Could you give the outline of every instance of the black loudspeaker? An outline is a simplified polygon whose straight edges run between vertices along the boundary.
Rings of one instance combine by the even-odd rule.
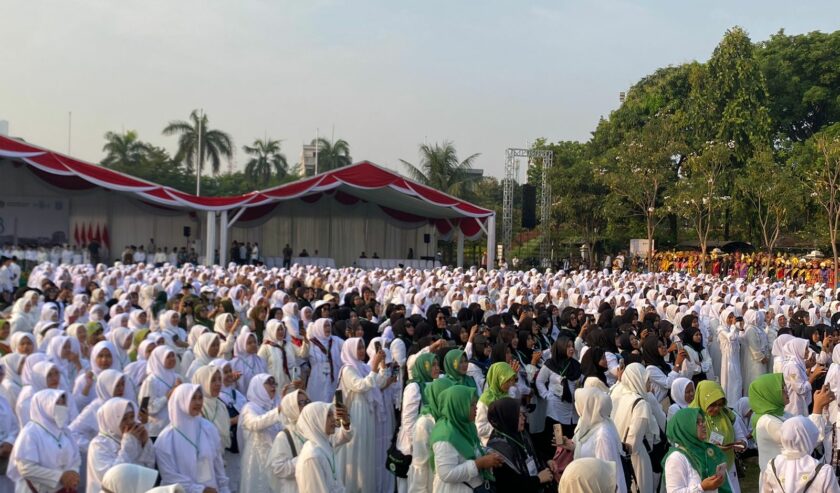
[[[524,229],[531,229],[535,228],[537,224],[536,217],[536,186],[528,184],[522,184],[522,219],[521,224]]]
[[[425,244],[429,244],[431,242],[431,238],[430,234],[424,234],[424,236],[423,240]]]
[[[191,235],[191,229],[189,226],[185,226],[183,229],[183,236],[189,238]]]

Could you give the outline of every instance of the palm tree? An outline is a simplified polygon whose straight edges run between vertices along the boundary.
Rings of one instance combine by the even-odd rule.
[[[432,145],[423,144],[418,148],[421,159],[419,167],[404,160],[400,160],[406,168],[410,177],[423,184],[452,195],[458,195],[466,192],[478,176],[468,172],[472,169],[472,163],[480,154],[476,153],[459,162],[454,145],[449,141],[444,141],[442,145],[436,143]]]
[[[352,158],[350,157],[349,144],[343,138],[333,142],[324,138],[313,139],[312,145],[318,145],[318,155],[317,170],[319,173],[336,169],[352,164]]]
[[[102,147],[107,156],[100,162],[104,166],[114,168],[119,167],[125,169],[129,169],[141,164],[145,158],[150,148],[149,145],[139,140],[137,132],[133,130],[129,130],[121,134],[113,132],[108,132],[105,134],[106,144]]]
[[[198,110],[193,110],[190,116],[190,121],[172,121],[163,130],[163,135],[179,135],[178,151],[175,157],[176,161],[186,160],[187,164],[195,171],[197,162],[197,169],[203,172],[205,160],[209,158],[213,173],[218,174],[220,170],[222,157],[232,160],[233,154],[233,142],[231,137],[223,131],[208,128],[208,119],[206,114],[199,115]],[[197,160],[195,159],[199,126],[201,130],[201,148]]]
[[[288,165],[285,155],[281,153],[281,145],[279,140],[265,139],[256,139],[251,146],[243,146],[243,150],[247,155],[251,156],[245,167],[245,173],[249,180],[256,184],[267,182],[271,179],[273,172],[279,178],[283,178],[288,173]]]

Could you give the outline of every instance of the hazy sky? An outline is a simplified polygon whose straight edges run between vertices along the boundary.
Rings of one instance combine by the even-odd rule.
[[[534,1],[385,0],[381,1],[279,0],[0,0],[0,67],[0,118],[10,121],[11,134],[59,151],[67,151],[68,111],[72,111],[72,155],[91,161],[101,160],[104,132],[137,129],[142,139],[175,151],[175,138],[160,135],[169,120],[185,119],[193,108],[205,108],[212,126],[231,133],[237,148],[236,163],[245,162],[241,146],[265,135],[281,139],[289,162],[298,162],[301,144],[320,134],[348,140],[354,161],[369,160],[403,172],[398,158],[416,162],[419,143],[452,140],[462,157],[481,152],[476,165],[495,177],[502,175],[505,147],[524,146],[536,138],[586,140],[599,118],[618,107],[618,93],[661,66],[708,58],[728,26],[743,25],[755,42],[783,28],[789,33],[836,30],[840,12],[840,1],[630,1],[612,0]]]

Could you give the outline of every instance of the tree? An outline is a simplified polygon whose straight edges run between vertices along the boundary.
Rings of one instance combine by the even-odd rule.
[[[599,178],[619,200],[628,205],[632,212],[644,218],[646,237],[648,244],[647,265],[652,267],[654,251],[653,244],[656,226],[665,216],[659,212],[663,193],[676,179],[676,166],[683,152],[684,145],[676,139],[672,117],[668,115],[658,115],[648,121],[642,130],[627,136],[626,140],[607,156],[605,163],[599,174]]]
[[[317,172],[320,173],[340,168],[352,164],[352,160],[348,142],[342,139],[332,142],[324,138],[320,138],[312,140],[312,145],[317,145],[318,150],[317,167]]]
[[[226,132],[209,128],[207,114],[199,115],[198,110],[193,110],[190,116],[190,121],[172,121],[163,130],[163,135],[179,135],[178,151],[175,157],[175,161],[185,161],[194,170],[203,171],[205,162],[209,158],[213,174],[218,174],[221,168],[221,158],[232,159],[233,155],[233,140]],[[196,156],[197,144],[200,128],[201,148]]]
[[[797,202],[801,202],[797,184],[799,180],[794,176],[790,168],[780,165],[777,161],[772,150],[768,148],[757,152],[753,158],[749,160],[744,171],[736,180],[736,188],[746,200],[752,209],[751,213],[757,220],[761,229],[762,243],[769,256],[772,256],[776,244],[779,238],[782,228],[787,222],[791,209]]]
[[[423,144],[418,148],[421,159],[418,167],[404,160],[400,160],[407,170],[410,177],[414,180],[448,194],[458,196],[467,190],[473,183],[478,176],[470,173],[472,163],[480,154],[476,153],[459,162],[454,144],[445,140],[442,145],[437,143],[431,145]]]
[[[726,144],[710,142],[701,154],[690,154],[681,170],[681,177],[674,186],[675,194],[668,199],[668,207],[691,224],[697,236],[701,251],[701,260],[704,271],[709,237],[717,214],[730,197],[722,196],[723,184],[726,177],[731,156],[731,144]]]
[[[838,247],[837,242],[840,225],[840,124],[836,124],[813,136],[808,142],[806,156],[807,160],[803,164],[803,183],[809,190],[813,199],[821,206],[826,215],[829,237],[833,253],[835,288],[837,283],[838,263]]]
[[[106,156],[101,162],[102,166],[111,167],[119,166],[125,170],[131,170],[141,165],[150,149],[149,145],[139,140],[137,132],[133,130],[128,130],[121,134],[113,132],[107,132],[105,135],[106,143],[103,147],[103,151],[106,152]]]
[[[281,153],[281,145],[279,140],[275,140],[267,139],[256,139],[251,146],[243,146],[243,150],[247,155],[251,156],[245,167],[245,174],[253,184],[264,184],[271,180],[273,173],[279,178],[283,178],[288,172],[288,164],[285,155]]]

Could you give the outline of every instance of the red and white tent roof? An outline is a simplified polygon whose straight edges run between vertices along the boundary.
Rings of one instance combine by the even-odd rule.
[[[366,161],[269,189],[231,197],[201,197],[143,180],[14,139],[0,136],[0,158],[8,158],[28,165],[35,174],[54,186],[65,189],[82,190],[97,187],[135,195],[138,199],[162,206],[200,211],[217,211],[247,208],[239,220],[250,221],[271,213],[279,202],[298,199],[313,203],[328,195],[348,206],[362,200],[375,204],[393,218],[406,223],[430,222],[435,224],[440,234],[446,234],[457,225],[468,238],[480,236],[484,222],[494,211],[482,208],[408,179],[399,174]]]

